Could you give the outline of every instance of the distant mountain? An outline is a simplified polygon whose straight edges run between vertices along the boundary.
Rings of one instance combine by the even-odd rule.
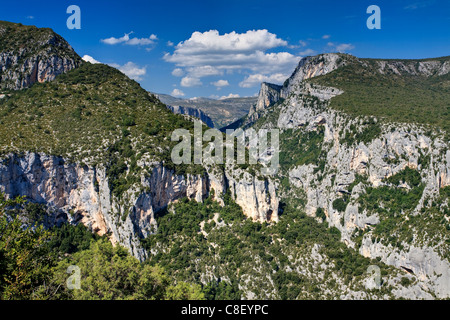
[[[173,113],[178,114],[182,114],[191,116],[199,119],[205,123],[205,124],[211,128],[214,128],[214,124],[211,118],[207,115],[201,110],[196,108],[187,107],[179,106],[175,106],[167,105],[167,106]]]
[[[220,128],[229,124],[246,115],[250,109],[257,101],[257,97],[253,97],[231,98],[219,100],[204,98],[182,99],[171,96],[170,95],[154,93],[160,101],[167,105],[187,107],[199,109],[208,115],[212,120],[214,124],[214,127]]]

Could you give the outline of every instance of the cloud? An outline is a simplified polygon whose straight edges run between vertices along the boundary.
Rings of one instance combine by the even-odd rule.
[[[176,56],[183,55],[193,55],[209,53],[210,54],[218,53],[222,54],[226,52],[241,53],[246,53],[258,50],[265,50],[276,47],[282,46],[286,46],[287,42],[281,39],[264,29],[265,30],[250,30],[245,33],[239,33],[233,32],[222,35],[216,30],[207,31],[203,33],[199,32],[194,32],[189,39],[179,43],[176,47],[176,51],[172,59],[176,59]]]
[[[165,61],[176,64],[177,69],[182,69],[186,75],[181,81],[181,86],[186,87],[201,85],[201,78],[211,76],[218,76],[247,70],[247,74],[254,74],[254,77],[243,80],[243,86],[253,86],[252,80],[261,75],[271,80],[278,74],[291,74],[299,62],[300,57],[284,51],[266,52],[270,49],[284,46],[288,47],[287,41],[281,39],[275,34],[271,33],[265,30],[250,30],[243,33],[232,32],[221,35],[216,29],[204,32],[193,32],[190,38],[177,44],[174,48],[173,53],[167,53],[162,57]],[[300,41],[300,45],[306,45],[306,42]]]
[[[276,73],[269,76],[261,74],[254,74],[247,77],[241,82],[239,84],[240,87],[247,88],[259,86],[262,82],[265,82],[277,84],[282,84],[289,76],[290,75],[280,73]]]
[[[221,74],[222,70],[249,69],[256,72],[267,73],[281,71],[292,71],[298,63],[300,58],[287,52],[269,53],[265,53],[261,51],[257,51],[247,54],[208,54],[185,56],[173,55],[169,57],[167,55],[163,58],[170,62],[176,62],[177,66],[182,67],[189,67],[188,71],[198,74],[199,76],[214,75]],[[202,74],[198,71],[202,70],[213,70],[215,71]]]
[[[224,72],[215,67],[209,65],[205,65],[203,66],[199,66],[187,68],[186,70],[191,77],[199,78],[203,77],[208,76],[222,75],[223,73]]]
[[[234,94],[230,93],[230,94],[226,96],[222,96],[218,98],[220,100],[232,98],[238,98],[241,96],[238,94]]]
[[[112,37],[105,39],[101,39],[100,41],[106,44],[113,45],[120,43],[129,41],[129,34],[131,34],[131,32],[127,34],[125,33],[123,37],[119,38]]]
[[[146,74],[146,67],[140,67],[136,64],[130,61],[123,65],[121,65],[114,63],[108,64],[111,66],[118,69],[130,78],[139,81],[143,80],[143,76],[147,75]]]
[[[174,43],[171,41],[167,41],[167,46],[172,47],[174,46]]]
[[[341,44],[330,42],[327,43],[328,46],[333,48],[334,51],[341,52],[347,52],[355,48],[354,45],[353,45],[349,43],[343,43]]]
[[[30,15],[26,17],[26,19],[30,19],[30,20],[34,19],[34,16]]]
[[[328,39],[332,36],[328,35],[324,35],[323,34],[322,39]]]
[[[196,78],[187,76],[183,78],[182,78],[181,82],[181,86],[185,87],[189,87],[200,86],[202,85],[202,83],[199,78]]]
[[[229,86],[229,84],[228,80],[220,80],[210,83],[213,84],[215,86],[219,88],[227,86]]]
[[[171,93],[172,96],[179,97],[185,96],[184,92],[178,89],[174,89]]]
[[[306,49],[303,51],[298,53],[302,56],[311,56],[316,54],[317,52],[315,50],[311,49]]]
[[[172,75],[178,77],[182,77],[185,73],[181,68],[176,68],[172,71]]]
[[[95,64],[102,63],[98,61],[92,57],[88,55],[84,55],[82,58],[82,60],[86,61],[87,62],[91,62],[89,63]]]
[[[299,44],[301,47],[305,47],[307,44],[308,43],[302,40],[299,40]]]
[[[103,43],[110,45],[115,45],[121,43],[123,43],[127,45],[149,45],[154,44],[157,39],[158,39],[156,35],[152,34],[147,38],[130,38],[130,36],[128,36],[134,32],[132,31],[129,33],[125,33],[123,37],[118,38],[112,37],[105,39],[103,39],[99,40]]]

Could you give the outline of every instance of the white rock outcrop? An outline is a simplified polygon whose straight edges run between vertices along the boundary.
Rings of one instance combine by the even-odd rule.
[[[64,222],[75,223],[81,222],[99,234],[109,233],[112,241],[127,247],[133,255],[143,261],[147,256],[140,244],[140,238],[144,238],[157,230],[155,212],[162,209],[172,202],[185,196],[200,202],[208,196],[211,189],[215,191],[216,198],[221,201],[220,196],[230,186],[234,200],[242,206],[245,215],[255,220],[264,221],[276,221],[278,217],[278,204],[273,183],[269,180],[261,181],[250,176],[250,181],[239,181],[230,173],[215,174],[211,173],[205,176],[195,175],[176,175],[158,162],[149,164],[150,176],[141,175],[141,182],[127,190],[122,202],[112,196],[105,169],[101,167],[89,167],[67,162],[63,158],[39,153],[26,153],[22,155],[11,154],[0,161],[0,191],[11,197],[23,195],[29,200],[45,204],[51,209],[46,220],[49,225],[58,225]]]

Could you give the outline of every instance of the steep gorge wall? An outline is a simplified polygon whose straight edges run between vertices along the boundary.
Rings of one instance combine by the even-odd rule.
[[[362,255],[372,258],[380,258],[384,263],[409,270],[421,281],[423,286],[441,298],[450,297],[450,264],[448,258],[439,253],[441,246],[418,242],[406,243],[403,240],[401,249],[375,241],[376,236],[370,232],[365,233],[358,249],[352,237],[357,230],[367,230],[379,224],[382,219],[377,214],[361,210],[357,200],[365,193],[366,188],[357,183],[350,192],[347,188],[356,181],[357,175],[367,177],[367,183],[374,188],[386,185],[385,179],[398,173],[407,167],[418,170],[425,188],[413,215],[422,214],[422,220],[428,218],[420,212],[423,207],[426,213],[430,200],[436,198],[442,188],[450,185],[450,149],[447,141],[440,137],[430,137],[418,126],[401,124],[381,125],[382,133],[370,142],[361,142],[349,145],[343,141],[344,134],[352,125],[357,128],[363,127],[363,119],[352,118],[331,109],[319,109],[311,106],[297,95],[293,95],[280,105],[280,111],[276,126],[281,129],[294,129],[310,131],[316,131],[319,127],[323,127],[324,137],[321,147],[326,153],[324,172],[315,170],[317,163],[298,166],[289,170],[289,182],[294,186],[303,190],[306,195],[306,213],[314,217],[318,208],[322,208],[330,226],[335,226],[341,231],[342,239],[346,244],[359,250]],[[309,94],[321,93],[317,97],[322,98],[324,102],[335,94],[331,88],[328,91],[322,88],[311,91],[307,85],[303,87]],[[344,195],[350,198],[349,203],[343,213],[333,207],[333,202]],[[429,158],[429,164],[420,163],[424,156]],[[424,230],[413,230],[417,235]]]
[[[214,124],[211,118],[201,110],[196,108],[187,107],[181,106],[175,106],[167,105],[168,109],[170,109],[173,113],[178,114],[182,114],[191,116],[199,119],[206,124],[209,128],[214,128]]]
[[[38,153],[26,153],[22,155],[9,155],[0,161],[0,190],[10,197],[24,195],[29,200],[46,204],[50,209],[46,220],[49,226],[67,222],[75,224],[81,222],[99,234],[110,233],[112,241],[127,247],[133,255],[143,261],[146,257],[146,252],[141,247],[139,238],[144,238],[157,231],[155,213],[177,199],[185,197],[201,202],[213,188],[216,195],[220,195],[230,186],[234,200],[243,207],[244,214],[257,221],[278,220],[278,205],[273,184],[270,180],[264,182],[251,177],[248,181],[234,179],[229,173],[215,175],[211,173],[206,176],[192,175],[176,175],[159,163],[145,164],[151,166],[150,176],[141,176],[141,183],[128,189],[122,201],[112,197],[105,169],[101,166],[93,167],[83,166],[65,161],[62,157],[50,156]]]
[[[303,191],[297,197],[305,197],[305,210],[308,215],[315,216],[319,207],[323,210],[327,222],[341,231],[342,239],[348,246],[353,247],[366,257],[377,258],[388,264],[412,273],[419,282],[420,291],[431,292],[438,298],[450,298],[450,268],[448,244],[434,238],[446,239],[445,231],[428,230],[429,234],[419,227],[412,225],[414,237],[409,242],[402,239],[396,239],[398,244],[394,246],[381,240],[372,230],[385,218],[359,205],[358,199],[366,193],[367,187],[376,188],[388,185],[385,180],[408,167],[419,172],[421,181],[424,187],[418,203],[408,215],[418,217],[426,223],[431,217],[427,216],[430,205],[439,195],[442,188],[450,185],[450,143],[436,130],[430,134],[429,128],[403,123],[379,123],[374,119],[375,123],[367,124],[367,117],[353,117],[328,107],[330,99],[343,92],[335,88],[319,86],[303,81],[312,77],[328,73],[347,63],[336,54],[327,54],[311,58],[303,58],[296,70],[280,91],[280,98],[285,99],[271,111],[276,117],[259,125],[263,128],[278,128],[283,131],[289,129],[307,132],[323,132],[323,140],[318,147],[326,154],[313,163],[296,166],[289,169],[287,173],[290,185]],[[450,73],[449,62],[434,61],[412,62],[386,60],[373,62],[379,67],[378,72],[385,74],[430,76]],[[369,141],[363,141],[361,132],[371,126],[380,127],[380,133]],[[335,199],[349,198],[348,203],[343,211],[337,210],[333,204]],[[354,144],[346,141],[346,133],[356,129]],[[411,292],[407,293],[411,298],[424,297],[422,293]],[[362,238],[355,242],[355,232],[363,232]],[[442,223],[449,223],[448,217],[441,212]],[[363,183],[357,183],[357,177],[368,179]],[[396,187],[410,190],[410,186],[404,184]],[[319,161],[324,161],[323,169],[318,169]],[[440,205],[449,206],[448,198]],[[369,63],[363,60],[357,61],[363,65]],[[264,119],[264,110],[258,117]],[[395,240],[398,234],[390,234]],[[399,292],[401,297],[406,292]]]

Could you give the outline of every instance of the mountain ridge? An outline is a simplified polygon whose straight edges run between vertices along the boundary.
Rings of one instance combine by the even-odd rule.
[[[376,93],[378,97],[401,95],[400,99],[406,100],[410,103],[416,99],[416,110],[420,107],[419,103],[426,104],[426,94],[431,95],[434,91],[426,90],[420,91],[421,96],[417,93],[423,77],[427,78],[428,86],[442,84],[445,95],[439,98],[439,106],[429,111],[440,112],[448,124],[441,123],[449,131],[450,114],[444,110],[446,101],[450,98],[450,93],[447,86],[450,70],[450,56],[422,59],[386,59],[358,58],[349,54],[335,53],[326,53],[302,58],[292,74],[281,87],[277,85],[266,83],[262,83],[256,104],[258,108],[252,108],[249,113],[237,121],[241,126],[245,127],[256,121],[263,110],[287,97],[298,88],[294,88],[304,81],[316,85],[315,88],[320,90],[317,85],[334,88],[339,97],[331,101],[330,107],[349,112],[355,115],[361,115],[356,108],[351,109],[352,101],[358,98],[361,92],[350,96],[345,91],[352,92],[359,84],[361,87],[361,81],[367,81],[367,86],[360,90],[365,94],[364,99],[372,99]],[[393,114],[393,109],[379,108],[384,103],[390,103],[386,100],[380,100],[375,106],[369,105],[363,110],[369,115],[378,116]],[[397,77],[405,76],[409,82],[401,83],[400,90],[393,90],[389,87],[380,86],[380,84],[387,83],[386,76]],[[416,112],[412,119],[420,122],[424,119],[435,120]],[[379,91],[371,95],[371,87],[380,87]],[[405,105],[397,114],[401,115],[409,107]],[[380,112],[370,112],[369,108],[378,108]],[[320,96],[320,92],[315,92],[316,96]],[[402,101],[396,101],[396,107]],[[394,115],[393,120],[399,120]],[[237,127],[232,123],[230,127]],[[347,84],[341,80],[347,80]],[[327,92],[324,97],[328,97]]]

